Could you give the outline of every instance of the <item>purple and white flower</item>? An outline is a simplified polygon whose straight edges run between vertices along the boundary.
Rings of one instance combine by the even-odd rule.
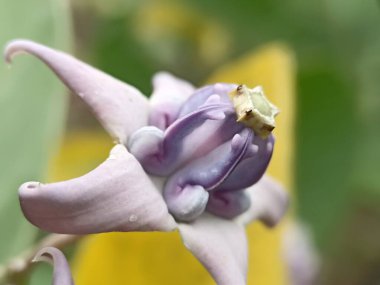
[[[153,93],[149,100],[134,87],[120,81],[64,53],[28,40],[15,40],[6,46],[5,57],[9,63],[16,53],[25,52],[35,56],[47,64],[68,87],[88,104],[104,127],[118,144],[111,150],[109,158],[95,169],[84,176],[66,181],[48,184],[37,182],[25,182],[19,189],[20,204],[26,218],[41,229],[55,233],[84,234],[117,231],[172,231],[178,229],[185,245],[209,271],[219,285],[246,285],[247,257],[247,245],[244,226],[258,219],[273,227],[285,213],[288,203],[287,195],[273,179],[263,176],[273,152],[274,139],[270,131],[275,127],[260,120],[260,110],[266,116],[268,112],[276,113],[271,104],[264,100],[244,113],[247,117],[245,122],[237,122],[237,114],[241,105],[234,105],[231,96],[234,92],[251,98],[253,103],[263,97],[261,89],[250,89],[235,84],[217,83],[197,89],[190,84],[165,72],[158,72],[153,79]],[[257,92],[261,97],[253,97]]]

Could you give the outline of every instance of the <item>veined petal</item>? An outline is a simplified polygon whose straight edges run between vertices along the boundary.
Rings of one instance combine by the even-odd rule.
[[[267,139],[263,139],[259,136],[255,136],[250,147],[250,151],[248,151],[242,160],[223,183],[218,187],[217,191],[234,191],[244,189],[253,185],[259,181],[264,174],[268,166],[272,156],[274,144],[274,139],[271,134]]]
[[[59,233],[81,234],[116,231],[170,231],[176,228],[176,224],[174,220],[169,214],[165,203],[161,196],[136,159],[121,145],[116,145],[112,150],[109,158],[97,168],[82,177],[62,182],[47,184],[36,182],[29,182],[22,185],[19,190],[20,204],[26,218],[35,225],[47,231]]]
[[[243,156],[252,138],[253,134],[249,129],[244,129],[240,134],[236,134],[232,140],[221,145],[203,157],[193,161],[173,174],[165,185],[163,195],[171,214],[179,221],[190,221],[194,220],[204,212],[209,194],[205,191],[210,191],[216,188],[226,178]]]
[[[205,214],[194,222],[190,224],[179,224],[179,230],[185,245],[193,254],[206,268],[214,278],[218,285],[246,285],[247,257],[247,243],[244,227],[230,220],[226,220],[207,214]]]
[[[157,72],[153,78],[153,92],[150,98],[151,111],[149,118],[149,124],[157,127],[162,130],[165,130],[168,126],[174,122],[182,105],[194,91],[195,89],[193,85],[186,81],[178,78],[167,72]]]
[[[232,219],[245,212],[250,208],[250,198],[245,191],[239,191],[227,192],[219,191],[215,191],[210,194],[206,210],[211,213],[220,217],[228,219]]]
[[[129,134],[141,127],[147,125],[149,108],[148,101],[136,88],[120,81],[86,64],[67,54],[28,40],[16,40],[11,42],[6,46],[5,53],[5,58],[7,62],[11,62],[13,56],[21,52],[29,53],[37,57],[50,67],[67,86],[73,92],[82,98],[91,108],[107,131],[116,139],[120,142],[125,143]]]
[[[219,96],[222,103],[232,104],[228,94],[238,86],[236,84],[222,83],[215,83],[217,84],[209,85],[205,86],[195,91],[189,98],[182,106],[179,113],[179,117],[183,117],[199,108],[201,106],[207,101],[210,96],[215,95]]]
[[[220,145],[216,148],[202,157],[194,160],[173,174],[169,179],[165,188],[173,188],[182,187],[187,184],[194,185],[201,185],[208,191],[213,190],[224,181],[237,165],[244,155],[253,137],[253,132],[248,129],[244,129],[239,133],[234,135],[232,139]]]
[[[239,223],[248,224],[253,221],[257,220],[261,220],[266,226],[271,227],[275,226],[279,222],[286,212],[288,208],[288,195],[284,189],[273,179],[265,175],[260,181],[246,190],[246,193],[250,195],[251,204],[250,208],[244,213],[235,220]]]
[[[232,106],[228,104],[222,104],[218,95],[214,95],[216,96],[205,102],[204,105],[197,110],[177,120],[164,132],[158,128],[149,126],[141,129],[132,134],[128,143],[128,147],[133,155],[140,161],[146,171],[155,175],[168,175],[190,160],[193,160],[202,156],[232,137],[236,132],[241,130],[243,126],[236,123]]]
[[[213,190],[225,180],[244,155],[252,139],[253,132],[245,128],[241,133],[237,134],[230,140],[216,148],[204,156],[193,161],[173,174],[168,180],[164,188],[164,198],[168,206],[169,210],[178,221],[189,221],[193,220],[203,213],[208,199],[204,192]],[[198,190],[197,200],[195,201],[204,203],[202,208],[193,203],[195,199],[189,199],[195,195],[193,194],[190,196],[187,192],[195,193],[194,188]],[[190,205],[191,202],[192,208],[184,207],[184,205]],[[190,211],[184,211],[184,208],[188,209]]]
[[[52,247],[46,247],[37,252],[36,256],[33,258],[33,262],[45,261],[52,264],[54,268],[52,285],[72,285],[74,284],[71,273],[69,265],[63,253],[59,249]]]

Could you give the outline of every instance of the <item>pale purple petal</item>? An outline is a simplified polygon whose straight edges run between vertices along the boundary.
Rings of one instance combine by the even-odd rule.
[[[286,266],[292,285],[311,285],[315,284],[320,270],[320,258],[315,247],[311,233],[305,225],[298,222],[292,222],[287,225],[284,235],[283,252]]]
[[[180,79],[167,72],[159,72],[153,76],[153,92],[150,98],[151,109],[149,119],[149,124],[157,127],[162,130],[165,130],[168,126],[174,122],[182,105],[194,91],[195,89],[190,83]]]
[[[260,220],[269,227],[273,227],[279,222],[286,212],[289,203],[288,199],[288,195],[281,185],[268,176],[264,176],[260,181],[246,190],[246,193],[250,196],[251,204],[250,208],[244,213],[241,216],[237,217],[236,221],[242,224],[248,224],[256,220]]]
[[[232,219],[243,213],[249,209],[251,204],[250,198],[245,191],[223,192],[219,191],[215,191],[210,193],[210,194],[206,210],[211,213],[220,217],[228,219]]]
[[[164,198],[168,206],[170,212],[178,221],[189,221],[193,220],[203,213],[207,202],[208,194],[204,191],[210,191],[216,188],[229,174],[238,163],[243,156],[252,139],[252,132],[245,128],[240,134],[236,134],[232,140],[221,145],[203,157],[193,161],[173,174],[168,180],[164,188]]]
[[[274,143],[274,139],[271,134],[267,139],[263,139],[256,135],[253,140],[249,151],[247,151],[245,156],[242,160],[223,183],[218,187],[217,191],[230,191],[241,190],[246,188],[258,182],[264,174],[268,166],[272,156]]]
[[[178,188],[170,188],[165,190],[164,195],[165,201],[171,214],[175,217],[177,221],[188,222],[194,221],[196,219],[204,212],[208,201],[209,194],[202,185],[195,185],[187,184],[181,187],[179,185]]]
[[[115,231],[172,231],[176,226],[174,220],[169,214],[166,204],[157,190],[136,159],[121,145],[117,145],[112,150],[109,158],[97,168],[82,177],[62,182],[47,184],[36,182],[29,182],[22,185],[19,190],[20,204],[26,218],[35,225],[47,231],[58,233],[81,234]]]
[[[73,92],[82,98],[91,108],[107,131],[116,139],[120,142],[125,143],[129,134],[141,127],[147,125],[149,108],[148,100],[135,88],[120,81],[90,66],[65,53],[50,48],[28,40],[16,40],[9,43],[5,50],[5,57],[7,62],[11,62],[13,56],[21,52],[29,53],[35,56],[47,64],[70,89]]]
[[[232,103],[229,97],[229,92],[230,92],[237,88],[237,84],[219,83],[214,84],[206,86],[196,90],[182,106],[179,113],[179,117],[183,117],[196,110],[206,102],[210,96],[214,95],[218,95],[223,103],[233,104]]]
[[[72,285],[74,284],[69,265],[63,253],[59,249],[52,247],[46,247],[39,250],[32,261],[35,262],[44,261],[52,264],[54,268],[52,285]]]
[[[156,175],[168,175],[190,160],[192,160],[202,156],[227,140],[231,139],[233,135],[241,130],[243,126],[236,123],[232,106],[228,104],[221,104],[218,95],[216,95],[205,102],[204,105],[197,110],[175,121],[164,133],[160,133],[160,129],[153,127],[149,127],[134,133],[128,143],[128,147],[135,156],[142,164],[147,172]]]
[[[218,285],[246,285],[247,259],[247,243],[244,227],[230,220],[226,220],[207,214],[205,214],[194,222],[190,224],[179,224],[179,230],[185,245],[193,254],[206,268],[211,274]]]
[[[165,137],[164,131],[154,126],[146,126],[141,128],[132,134],[129,139],[127,145],[128,149],[139,161],[143,165],[146,170],[153,167],[159,167],[160,162],[163,156],[163,150],[162,143]],[[153,164],[155,166],[149,166],[149,164]]]
[[[213,190],[225,180],[244,155],[246,150],[252,139],[253,133],[249,129],[245,129],[238,134],[237,134],[230,140],[220,145],[210,152],[203,156],[191,162],[173,174],[170,178],[166,186],[171,187],[175,185],[182,187],[186,184],[197,185],[202,185],[208,191]]]

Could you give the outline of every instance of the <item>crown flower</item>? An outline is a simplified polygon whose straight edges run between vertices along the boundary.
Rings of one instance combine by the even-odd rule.
[[[197,89],[189,83],[166,72],[159,72],[153,78],[153,92],[149,100],[134,87],[120,81],[64,53],[28,40],[16,40],[8,44],[5,50],[5,60],[10,63],[15,53],[24,52],[34,55],[52,69],[68,88],[86,102],[104,127],[117,143],[111,151],[107,160],[86,175],[66,181],[48,184],[37,182],[25,182],[19,189],[20,204],[25,217],[36,226],[50,232],[70,234],[86,234],[117,231],[168,231],[179,230],[185,245],[209,271],[219,285],[246,285],[247,247],[244,226],[258,219],[268,226],[276,225],[287,209],[288,201],[286,192],[271,178],[264,175],[272,155],[275,141],[271,132],[275,126],[274,117],[278,112],[277,108],[268,101],[260,88],[251,89],[237,84],[218,83]]]

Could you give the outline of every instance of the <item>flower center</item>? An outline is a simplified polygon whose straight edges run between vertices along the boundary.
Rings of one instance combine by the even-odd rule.
[[[274,127],[274,116],[278,113],[277,109],[267,100],[261,89],[257,88],[251,90],[242,85],[222,84],[215,84],[198,90],[174,113],[168,115],[175,120],[164,131],[154,126],[143,127],[132,135],[128,144],[129,149],[136,157],[149,174],[168,177],[163,190],[163,196],[167,203],[169,210],[178,221],[192,221],[206,210],[213,213],[226,218],[232,218],[248,209],[249,201],[244,194],[244,189],[256,183],[263,176],[272,155],[274,141],[271,131]]]

